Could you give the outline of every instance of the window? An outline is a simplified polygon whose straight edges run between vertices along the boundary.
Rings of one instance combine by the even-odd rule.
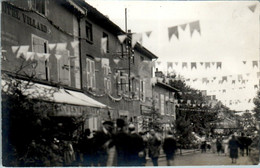
[[[47,48],[47,42],[46,40],[34,35],[32,35],[32,51],[36,53],[35,61],[36,65],[35,67],[34,65],[35,74],[36,78],[42,79],[45,80],[49,80],[49,75],[48,60],[49,58],[44,54],[48,53]]]
[[[160,94],[160,107],[161,115],[164,115],[165,114],[164,109],[164,105],[165,101],[164,98],[165,98],[163,94]]]
[[[106,43],[102,44],[103,46],[102,47],[106,53],[109,53],[109,39],[107,34],[103,32],[103,38],[102,39],[106,40],[104,42]]]
[[[140,100],[144,102],[145,100],[145,82],[141,80],[140,83]]]
[[[90,23],[86,21],[86,38],[88,42],[93,42],[93,35],[92,28],[92,24],[90,24]]]
[[[95,74],[95,64],[94,60],[87,58],[86,60],[86,64],[87,80],[87,87],[88,89],[92,88],[90,89],[95,89],[96,85]]]
[[[29,3],[31,9],[36,11],[44,15],[46,14],[46,0],[30,0]]]
[[[104,82],[105,92],[107,93],[111,93],[111,88],[112,90],[111,85],[111,71],[109,66],[103,66],[104,76]]]
[[[71,84],[70,75],[70,65],[69,54],[70,56],[69,50],[65,50],[67,49],[60,51],[55,52],[60,56],[56,57],[57,61],[57,69],[58,75],[57,73],[58,78],[58,82],[60,82],[62,84],[69,85]]]
[[[118,71],[118,76],[117,80],[118,86],[118,95],[119,95],[123,94],[128,95],[129,91],[129,87],[128,82],[129,84],[128,78],[128,74],[123,71]]]

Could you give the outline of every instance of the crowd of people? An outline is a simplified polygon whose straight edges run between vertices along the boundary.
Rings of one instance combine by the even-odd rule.
[[[236,136],[233,134],[229,136],[223,137],[219,137],[211,139],[210,143],[206,144],[208,143],[205,141],[203,141],[200,147],[201,149],[201,153],[206,152],[207,149],[213,151],[211,152],[216,153],[219,155],[223,154],[230,157],[232,161],[231,163],[236,163],[236,161],[239,155],[239,150],[241,156],[249,156],[250,154],[250,146],[252,143],[253,142],[250,136],[245,136],[245,134],[241,132],[241,136]]]

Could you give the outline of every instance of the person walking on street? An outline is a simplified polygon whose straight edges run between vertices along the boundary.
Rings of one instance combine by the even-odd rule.
[[[103,167],[107,165],[108,157],[108,150],[111,146],[111,140],[112,136],[113,126],[114,125],[112,121],[106,121],[103,123],[103,127],[101,131],[99,131],[95,132],[93,139],[93,158],[94,166],[101,166]]]
[[[148,154],[149,156],[152,160],[154,166],[158,166],[158,160],[160,152],[160,148],[161,142],[160,138],[157,136],[153,128],[152,130],[151,128],[150,133],[150,138],[148,140]]]
[[[130,143],[128,144],[129,146],[128,156],[129,166],[141,166],[142,162],[141,157],[143,156],[144,144],[143,138],[138,134],[135,131],[135,126],[132,124],[130,124],[128,130],[129,130],[129,134],[130,138],[129,141]]]
[[[86,129],[85,129],[84,133],[80,139],[79,142],[78,147],[82,155],[83,160],[82,165],[85,166],[91,166],[93,158],[92,159],[93,151],[92,147],[93,143],[93,139],[91,138],[90,137],[91,132],[89,128],[88,128]]]
[[[232,163],[236,163],[236,159],[238,158],[238,152],[239,144],[234,135],[233,134],[231,140],[229,140],[230,157],[232,159]]]
[[[176,140],[175,140],[171,131],[168,131],[168,134],[164,140],[163,146],[163,150],[166,155],[167,165],[168,166],[172,166],[173,164],[174,156],[177,149],[177,147]]]
[[[249,156],[250,152],[250,146],[252,143],[252,138],[251,140],[250,136],[247,136],[245,139],[245,143],[246,155]]]
[[[128,160],[129,145],[130,137],[128,133],[127,132],[126,128],[126,124],[124,120],[122,119],[118,119],[116,120],[117,130],[113,138],[113,144],[115,145],[116,151],[116,157],[115,161],[116,166],[127,166],[129,165]]]
[[[246,144],[246,136],[245,138],[244,133],[241,133],[241,135],[238,139],[240,150],[241,157],[242,156],[244,156],[244,152]]]
[[[218,155],[219,155],[222,149],[222,142],[221,138],[218,138],[216,142],[216,146]]]

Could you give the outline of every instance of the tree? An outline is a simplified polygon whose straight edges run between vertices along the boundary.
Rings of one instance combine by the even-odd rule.
[[[254,105],[255,103],[254,112],[254,116],[258,122],[259,120],[260,122],[260,90],[258,90],[256,97],[254,99]]]

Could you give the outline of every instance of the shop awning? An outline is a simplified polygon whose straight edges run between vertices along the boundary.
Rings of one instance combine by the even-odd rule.
[[[29,98],[52,102],[69,104],[76,105],[92,107],[99,108],[105,108],[109,107],[91,98],[85,94],[81,92],[74,91],[66,89],[54,87],[46,85],[30,82],[22,80],[18,80],[16,79],[11,81],[3,80],[2,78],[1,83],[2,87],[2,91],[12,93],[10,90],[11,83],[16,82],[20,82],[19,86],[21,91],[24,96],[28,96]]]

